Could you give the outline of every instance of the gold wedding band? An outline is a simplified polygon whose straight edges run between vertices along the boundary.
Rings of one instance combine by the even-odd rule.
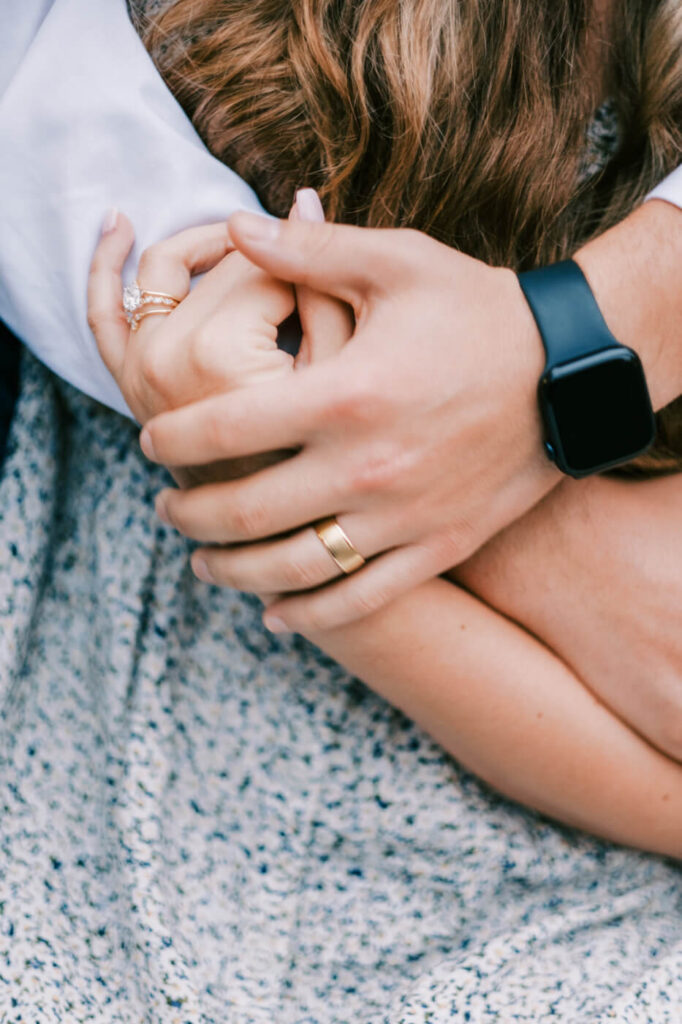
[[[142,303],[155,302],[167,303],[171,305],[178,305],[180,300],[168,293],[146,289],[141,289],[141,299]]]
[[[142,309],[141,311],[130,316],[129,321],[130,328],[133,332],[137,330],[140,322],[147,316],[158,315],[170,315],[175,307],[166,306],[165,308],[158,308]]]
[[[355,572],[364,566],[366,561],[354,546],[334,516],[316,523],[314,528],[317,535],[336,564],[344,574],[349,575]]]

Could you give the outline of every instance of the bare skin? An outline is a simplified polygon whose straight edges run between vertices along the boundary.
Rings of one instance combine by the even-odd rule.
[[[544,359],[539,335],[514,273],[489,267],[412,231],[379,231],[335,225],[270,223],[242,213],[229,222],[233,242],[262,268],[351,302],[357,319],[352,341],[325,363],[304,368],[284,390],[275,381],[208,399],[191,409],[155,417],[142,434],[143,448],[151,458],[179,457],[186,464],[264,452],[283,442],[297,454],[272,471],[205,493],[164,495],[168,511],[187,534],[203,542],[250,546],[250,575],[259,591],[278,590],[270,581],[270,569],[290,562],[294,542],[302,571],[297,585],[281,588],[282,597],[266,611],[265,624],[274,631],[318,632],[364,617],[413,586],[467,560],[490,539],[544,498],[563,479],[542,453],[542,431],[535,394]],[[649,202],[577,254],[615,336],[640,353],[656,410],[682,393],[682,297],[676,276],[682,253],[682,211],[660,202]],[[319,559],[319,544],[307,528],[311,521],[334,514],[369,563],[363,571],[343,580]]]
[[[584,481],[566,481],[541,504],[452,573],[452,578],[535,636],[556,653],[607,706],[656,747],[682,762],[682,631],[679,626],[682,595],[682,538],[678,527],[682,496],[682,474],[641,482],[602,477]]]
[[[675,699],[666,688],[681,661],[672,612],[682,602],[682,573],[670,572],[670,565],[682,566],[682,552],[674,540],[674,504],[679,508],[680,478],[632,486],[606,480],[558,487],[548,499],[467,562],[455,577],[469,592],[442,580],[430,581],[365,620],[335,629],[307,632],[312,640],[429,730],[452,754],[505,793],[547,813],[614,840],[682,857],[682,768],[677,762],[679,737],[661,727],[667,715],[650,713],[652,681],[644,670],[648,666],[658,689],[658,712]],[[119,381],[132,380],[145,366],[130,361],[127,332],[119,321],[115,340],[101,284],[104,275],[111,282],[129,247],[124,224],[119,235],[102,240],[91,284],[94,328],[104,352],[117,348],[128,368],[128,377],[119,368]],[[244,338],[235,338],[229,300],[210,310],[211,331],[198,322],[202,306],[197,300],[178,337],[189,354],[199,338],[218,337],[221,316],[225,333],[222,374],[238,389],[252,387],[258,375],[251,353],[244,366]],[[246,548],[204,549],[199,555],[217,583],[261,591],[275,588],[256,586]],[[308,293],[298,298],[304,325],[322,319],[343,346],[350,332],[347,316],[328,299]],[[179,328],[175,313],[163,324],[148,325],[147,338],[162,352],[165,337]],[[623,550],[635,522],[640,524],[637,562],[623,562]],[[149,410],[141,409],[141,420],[164,404],[170,408],[169,394],[153,396],[148,378],[142,390],[149,394]],[[301,566],[293,559],[277,563],[292,585]],[[635,594],[646,613],[634,626],[629,594]],[[211,504],[214,484],[191,492]],[[661,530],[643,530],[655,506]],[[254,303],[254,323],[262,322],[261,295]],[[232,256],[227,256],[220,271],[223,289]],[[212,388],[208,378],[194,383],[200,393]],[[329,568],[328,555],[317,541],[316,553]],[[276,373],[291,374],[291,365],[282,366]],[[190,400],[186,390],[177,404]]]

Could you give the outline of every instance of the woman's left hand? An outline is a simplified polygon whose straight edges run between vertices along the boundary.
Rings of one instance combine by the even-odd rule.
[[[133,243],[133,227],[127,218],[120,213],[112,226],[103,231],[92,262],[88,286],[88,318],[103,359],[115,379],[131,411],[141,424],[160,411],[178,408],[197,399],[242,388],[292,372],[293,358],[277,347],[278,326],[294,310],[294,289],[264,273],[232,248],[225,222],[188,229],[144,250],[136,276],[141,289],[166,293],[180,302],[173,311],[145,316],[132,331],[123,311],[121,270]],[[242,477],[280,461],[289,453],[278,450],[246,458],[220,460],[209,466],[190,467],[168,466],[177,483],[184,488]],[[191,278],[201,272],[206,275],[190,293]]]
[[[114,377],[133,415],[143,424],[154,415],[209,396],[237,390],[291,372],[294,359],[277,346],[278,325],[295,310],[294,289],[254,266],[247,258],[233,250],[225,222],[188,229],[148,248],[141,256],[137,277],[141,289],[169,294],[180,303],[170,313],[145,317],[133,332],[123,311],[121,272],[134,240],[133,225],[120,213],[113,227],[103,231],[91,265],[88,287],[88,318],[104,362]],[[190,293],[191,278],[203,272],[204,276]]]

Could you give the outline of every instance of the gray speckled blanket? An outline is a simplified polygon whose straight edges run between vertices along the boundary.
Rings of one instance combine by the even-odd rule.
[[[299,638],[274,639],[261,628],[257,601],[199,584],[187,568],[187,544],[156,521],[151,502],[165,475],[142,459],[131,424],[72,391],[27,356],[21,397],[0,492],[0,688],[2,700],[0,863],[0,1019],[4,1024],[90,1021],[126,1024],[406,1024],[414,1022],[550,1021],[679,1024],[682,1012],[682,874],[674,865],[562,830],[497,797],[465,773],[415,726]]]

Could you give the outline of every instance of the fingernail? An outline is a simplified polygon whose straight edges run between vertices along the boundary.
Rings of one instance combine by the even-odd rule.
[[[142,451],[146,457],[153,461],[157,461],[156,455],[150,432],[146,427],[142,431],[140,437],[140,446]]]
[[[112,207],[107,210],[103,219],[101,229],[101,234],[104,236],[114,231],[117,225],[119,212],[116,207]]]
[[[276,240],[280,233],[280,221],[244,211],[234,214],[234,222],[238,232],[244,239],[253,243],[267,243]]]
[[[262,618],[266,629],[275,634],[289,633],[290,630],[286,623],[280,618],[267,614]]]
[[[199,556],[194,556],[191,561],[193,571],[198,579],[206,583],[214,583],[215,580],[209,568],[208,564],[204,558]]]
[[[315,222],[324,222],[325,218],[324,210],[318,194],[314,189],[308,188],[296,191],[296,204],[301,220]]]
[[[162,491],[155,499],[155,510],[158,517],[163,522],[170,525],[171,523],[166,500]]]

